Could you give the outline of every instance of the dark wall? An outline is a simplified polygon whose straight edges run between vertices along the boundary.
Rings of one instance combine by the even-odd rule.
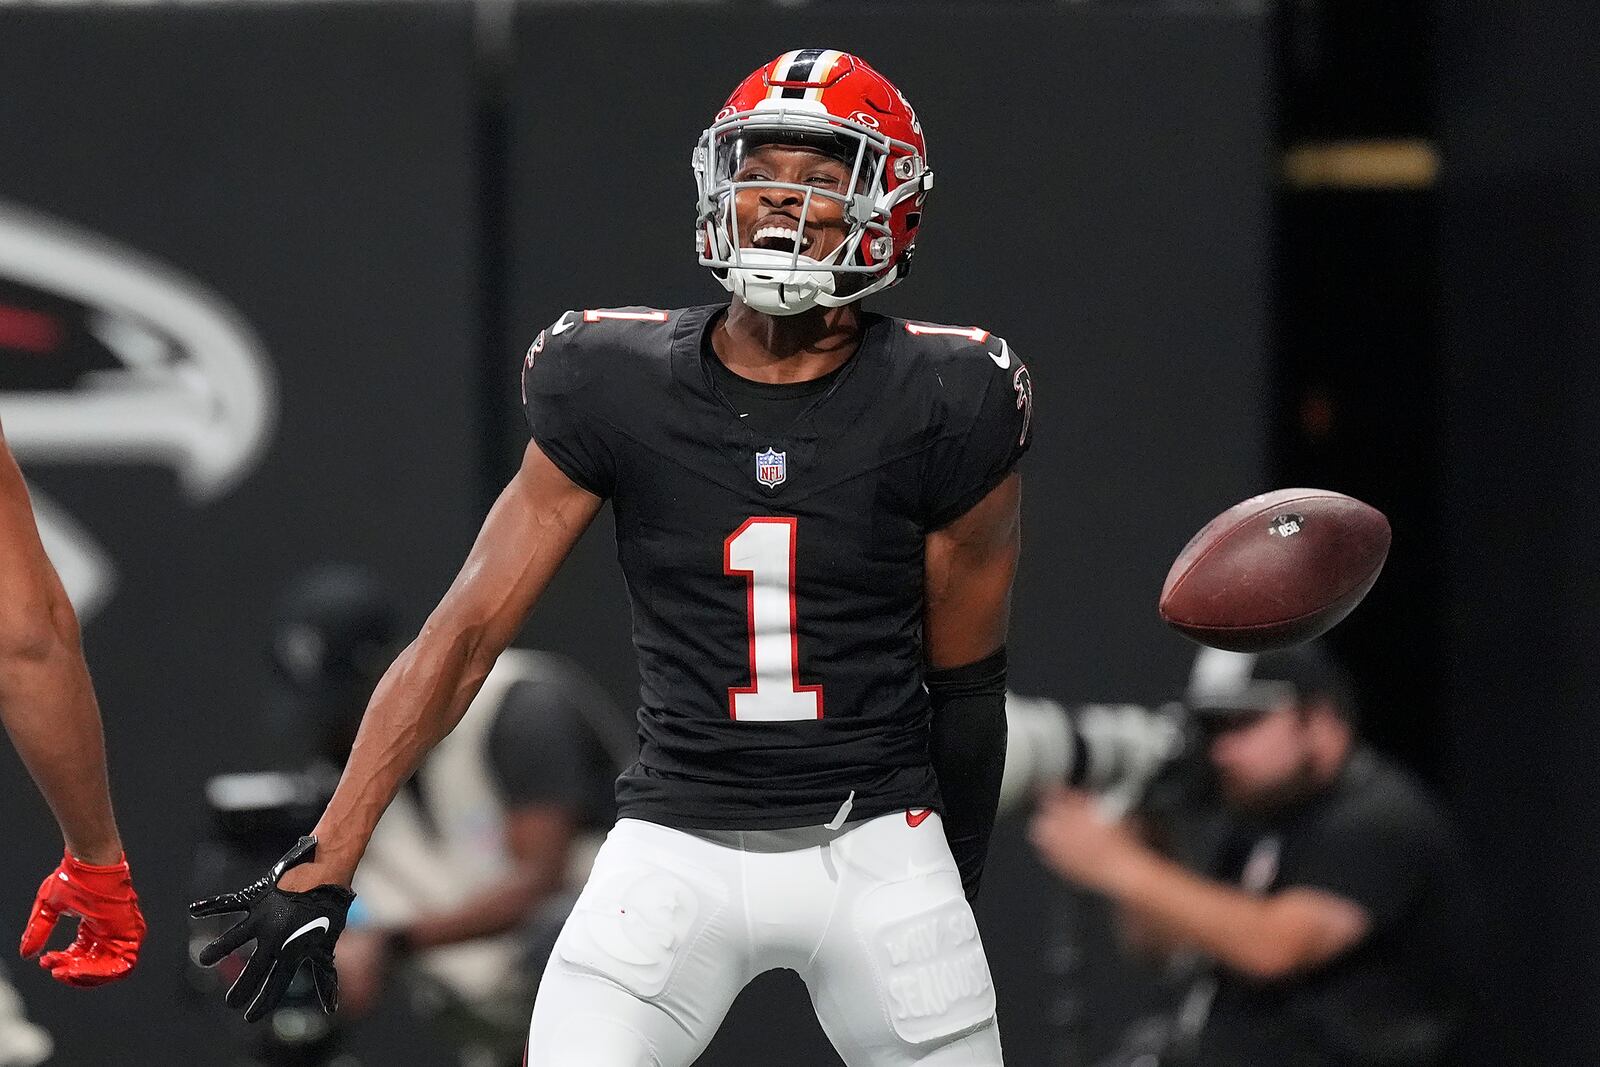
[[[587,8],[523,7],[510,92],[511,289],[501,369],[513,454],[525,441],[513,385],[522,348],[567,308],[708,303],[726,294],[693,259],[691,147],[732,88],[762,61],[807,43],[857,50],[901,87],[920,113],[937,177],[911,277],[874,306],[927,321],[982,325],[1004,335],[1033,370],[1038,408],[1036,444],[1026,463],[1025,547],[1010,645],[1014,688],[1067,698],[1167,699],[1188,671],[1192,647],[1163,630],[1152,607],[1167,565],[1189,535],[1216,511],[1263,488],[1268,120],[1264,24],[1251,17],[1152,10],[1006,10],[920,4],[913,19],[902,8],[862,5],[811,12],[720,7]],[[1067,1063],[1123,1011],[1103,990],[1052,972],[1063,960],[1041,950],[1070,904],[1033,865],[1014,823],[1003,828],[980,910],[1000,990],[1007,1047],[1018,1064]],[[536,643],[561,645],[602,670],[621,698],[634,699],[628,610],[605,517],[560,574],[527,630]],[[831,1064],[797,981],[770,980],[746,994],[704,1063]]]
[[[1600,205],[1594,178],[1600,159],[1600,135],[1591,119],[1600,76],[1593,64],[1560,62],[1558,57],[1595,55],[1600,33],[1592,12],[1576,4],[1540,2],[1509,7],[1476,1],[1440,5],[1441,237],[1442,426],[1445,466],[1442,558],[1446,569],[1452,759],[1467,829],[1486,885],[1492,917],[1479,953],[1494,974],[1484,1022],[1510,1044],[1483,1057],[1482,1063],[1600,1063],[1600,1006],[1592,995],[1600,978],[1600,914],[1588,889],[1600,874],[1600,795],[1593,787],[1595,753],[1600,752],[1600,682],[1593,665],[1600,624],[1600,570],[1584,514],[1600,488],[1600,372],[1594,355],[1600,320]]]
[[[1449,725],[1442,689],[1443,569],[1440,563],[1437,337],[1437,187],[1423,175],[1379,174],[1358,165],[1374,138],[1415,138],[1424,153],[1435,126],[1433,13],[1426,4],[1397,4],[1374,0],[1309,0],[1277,8],[1278,136],[1292,159],[1354,141],[1343,175],[1305,173],[1303,167],[1288,166],[1274,205],[1276,431],[1272,443],[1274,480],[1279,484],[1327,486],[1358,497],[1386,513],[1396,534],[1381,578],[1357,612],[1330,633],[1332,650],[1353,671],[1365,738],[1447,789],[1443,736]]]
[[[365,562],[399,582],[413,624],[442,591],[472,536],[476,502],[467,488],[478,472],[471,35],[464,5],[359,5],[7,9],[0,14],[0,208],[21,205],[99,236],[73,238],[113,259],[140,253],[185,276],[181,288],[211,294],[260,344],[261,372],[277,389],[260,404],[274,424],[256,461],[242,463],[232,485],[199,490],[178,478],[211,450],[157,462],[115,463],[70,450],[47,463],[17,404],[37,398],[38,364],[82,357],[89,369],[105,369],[106,354],[87,339],[79,352],[0,353],[0,414],[32,480],[87,531],[117,571],[118,585],[86,630],[87,649],[103,704],[118,811],[152,930],[140,969],[128,983],[87,995],[52,984],[34,965],[8,964],[34,1014],[55,1033],[62,1065],[224,1063],[216,1032],[186,1013],[178,982],[201,783],[211,774],[274,762],[258,696],[266,675],[266,623],[278,588],[304,565],[330,558]],[[1,745],[0,929],[13,938],[40,877],[58,858],[59,839],[9,748]],[[126,294],[113,283],[71,302],[17,281],[13,262],[4,302],[45,308],[81,339],[103,310],[160,338],[186,334],[181,313]],[[205,340],[166,353],[116,390],[97,390],[92,375],[62,374],[66,419],[88,437],[92,396],[164,389],[215,352]],[[210,379],[193,395],[200,406],[233,386]],[[222,435],[246,433],[237,411],[223,418]]]

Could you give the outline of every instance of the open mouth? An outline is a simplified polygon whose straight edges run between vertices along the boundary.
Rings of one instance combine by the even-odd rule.
[[[812,245],[812,239],[808,236],[803,238],[795,228],[778,225],[767,225],[756,230],[752,238],[753,247],[786,253],[794,253],[798,241],[798,249],[802,254]]]

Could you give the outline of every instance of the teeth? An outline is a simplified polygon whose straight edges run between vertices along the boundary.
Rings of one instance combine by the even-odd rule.
[[[763,227],[757,230],[753,236],[753,241],[757,242],[769,238],[786,240],[792,243],[797,243],[798,233],[796,229],[773,225]],[[801,251],[812,242],[807,237],[800,245]]]

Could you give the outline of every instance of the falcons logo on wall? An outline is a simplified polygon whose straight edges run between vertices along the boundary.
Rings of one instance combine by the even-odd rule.
[[[12,448],[22,463],[153,464],[172,468],[187,498],[197,505],[225,496],[255,467],[271,438],[276,416],[276,384],[262,344],[236,311],[198,281],[106,238],[0,201],[0,418]],[[115,569],[104,550],[76,519],[31,487],[42,538],[80,615],[87,618],[107,601],[115,585]]]

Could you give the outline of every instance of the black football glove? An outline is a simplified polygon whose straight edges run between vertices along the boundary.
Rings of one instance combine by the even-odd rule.
[[[246,1021],[255,1022],[269,1013],[278,1004],[302,963],[308,963],[323,1010],[331,1015],[337,1007],[338,983],[334,962],[334,947],[345,925],[347,912],[356,894],[341,885],[325,884],[304,892],[286,892],[277,888],[278,879],[289,869],[313,858],[317,842],[315,836],[305,836],[258,881],[239,891],[220,895],[190,904],[190,914],[197,918],[244,911],[247,916],[200,951],[197,962],[206,967],[215,965],[250,939],[257,943],[250,960],[226,994],[226,1002],[231,1008],[244,1009]]]

